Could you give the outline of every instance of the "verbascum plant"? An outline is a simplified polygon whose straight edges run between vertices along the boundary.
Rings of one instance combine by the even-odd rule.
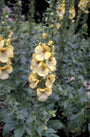
[[[14,49],[12,45],[11,44],[11,35],[12,37],[11,31],[8,37],[10,38],[6,39],[3,39],[0,35],[0,79],[4,80],[8,78],[10,73],[14,70],[13,69],[11,65],[12,63],[11,62],[11,58],[14,57],[14,52],[13,51]]]
[[[56,69],[56,60],[54,56],[55,53],[54,52],[55,46],[53,45],[53,41],[49,41],[47,45],[45,44],[47,43],[42,43],[42,42],[37,45],[35,49],[35,53],[32,55],[32,59],[31,63],[30,68],[32,72],[30,74],[28,80],[29,78],[29,85],[32,89],[36,89],[37,94],[39,102],[40,101],[46,101],[51,94],[52,94],[52,90],[53,84],[55,81],[55,77],[57,77],[53,74],[51,73],[54,72]]]

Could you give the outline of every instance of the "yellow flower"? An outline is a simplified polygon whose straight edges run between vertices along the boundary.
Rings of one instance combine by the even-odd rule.
[[[44,130],[47,130],[48,128],[49,127],[44,127]]]
[[[89,2],[89,0],[80,0],[79,4],[78,5],[79,9],[80,8],[83,12],[87,6],[87,5]]]
[[[48,27],[53,28],[54,26],[54,24],[52,24]]]
[[[12,37],[13,33],[13,31],[11,30],[8,36],[10,39]]]
[[[44,44],[41,45],[43,46],[38,45],[35,49],[35,58],[40,61],[42,61],[48,59],[51,55],[50,51],[50,47],[49,47]]]
[[[43,33],[42,36],[45,40],[47,36],[47,34],[45,33]]]
[[[49,88],[52,88],[53,84],[55,81],[55,75],[53,74],[49,75],[48,74],[45,85]]]
[[[43,63],[39,66],[37,74],[40,76],[44,77],[48,75],[49,71],[49,69],[45,63]]]
[[[37,79],[37,74],[35,74],[31,72],[28,78],[29,82],[32,82]]]
[[[48,99],[48,95],[49,97],[52,93],[52,89],[46,87],[46,88],[43,89],[39,88],[37,90],[37,94],[39,102],[40,101],[46,101]]]
[[[50,47],[53,43],[53,41],[49,41],[48,44]]]
[[[14,50],[13,46],[9,45],[7,48],[6,53],[7,56],[11,58],[15,56],[14,55],[13,48]]]
[[[3,67],[0,67],[0,79],[4,80],[8,78],[10,73],[14,70],[13,69],[10,65],[7,65]]]
[[[59,17],[60,21],[61,20],[64,18],[65,10],[65,0],[63,0],[59,5],[58,10],[57,8],[57,13]]]
[[[7,47],[9,44],[10,46],[11,39],[7,39],[6,42]]]
[[[0,62],[6,63],[8,60],[8,59],[13,57],[14,55],[12,46],[11,45],[9,46],[4,48],[0,48]]]
[[[38,83],[39,83],[39,80],[35,80],[28,85],[33,89],[35,89],[36,88]]]
[[[57,23],[57,29],[61,28],[61,24],[59,23]]]
[[[30,74],[28,79],[30,83],[29,86],[33,89],[35,89],[36,88],[38,83],[39,83],[39,80],[37,79],[37,75],[32,73]]]
[[[34,58],[33,57],[30,68],[31,69],[33,73],[37,73],[38,71],[39,66],[43,63],[42,62],[37,60]]]
[[[69,19],[73,19],[75,16],[75,9],[73,5],[69,10]]]
[[[56,69],[56,62],[57,64],[55,57],[50,57],[47,61],[46,59],[46,64],[51,71],[55,71]]]
[[[72,20],[73,23],[75,23],[75,20]]]
[[[58,15],[60,20],[62,20],[64,17],[65,11],[65,7],[58,7],[57,12]]]
[[[89,14],[89,11],[87,10],[84,11],[85,14]]]

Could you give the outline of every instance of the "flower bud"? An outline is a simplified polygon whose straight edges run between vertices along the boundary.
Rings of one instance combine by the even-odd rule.
[[[45,40],[47,36],[47,34],[45,33],[43,33],[42,36]]]
[[[57,29],[61,28],[61,24],[59,23],[57,23]]]
[[[48,128],[49,127],[44,127],[44,130],[47,130]]]

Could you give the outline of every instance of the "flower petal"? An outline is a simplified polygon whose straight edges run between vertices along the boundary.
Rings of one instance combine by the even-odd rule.
[[[48,75],[49,71],[49,70],[45,63],[43,63],[38,69],[38,74],[39,76],[43,76],[43,77]]]
[[[8,78],[10,76],[8,74],[3,71],[2,71],[0,75],[0,79],[4,80]]]
[[[0,61],[4,63],[6,63],[8,60],[8,56],[7,58],[6,52],[1,52],[0,55]]]
[[[45,54],[45,58],[46,60],[50,58],[51,54],[50,52],[46,52]]]
[[[48,96],[44,93],[42,93],[38,98],[39,101],[43,102],[47,100],[48,98]]]

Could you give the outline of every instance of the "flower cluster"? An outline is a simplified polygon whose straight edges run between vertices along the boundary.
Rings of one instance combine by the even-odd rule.
[[[89,2],[89,0],[80,0],[80,1],[78,5],[78,6],[83,12],[85,10]]]
[[[73,19],[75,16],[75,9],[73,5],[69,10],[69,19]]]
[[[14,55],[13,50],[14,49],[12,45],[11,44],[11,38],[10,38],[12,34],[10,32],[9,38],[7,39],[3,39],[0,35],[0,79],[4,80],[8,78],[10,73],[14,70],[13,69],[11,65],[12,63],[11,64],[11,59]]]
[[[55,46],[54,48],[53,41],[49,41],[47,45],[44,43],[39,43],[37,47],[36,45],[35,52],[32,57],[33,57],[30,68],[32,72],[30,73],[29,78],[29,82],[30,82],[29,86],[33,89],[35,89],[37,86],[37,92],[38,100],[41,101],[46,101],[48,98],[52,93],[52,88],[53,84],[55,81],[55,75],[51,73],[56,70],[56,60],[54,56],[55,53],[54,52]]]
[[[65,0],[63,0],[62,3],[60,3],[57,9],[57,13],[59,17],[60,21],[61,20],[64,18],[65,10]]]
[[[65,10],[65,0],[63,0],[62,3],[59,4],[57,9],[57,13],[59,17],[60,21],[61,20],[64,18]],[[73,19],[75,16],[75,10],[74,6],[71,6],[69,10],[69,19]]]

